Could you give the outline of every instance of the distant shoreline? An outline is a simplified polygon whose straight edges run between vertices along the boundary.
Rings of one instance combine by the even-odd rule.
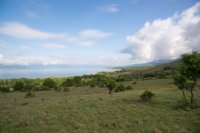
[[[12,68],[2,69],[0,67],[0,78],[3,79],[22,79],[20,78],[34,79],[41,78],[39,79],[48,78],[60,78],[77,76],[90,75],[94,74],[94,75],[99,73],[108,72],[114,72],[118,70],[120,70],[119,69],[108,67],[78,67],[76,68],[70,67],[66,68],[41,68],[43,69],[38,68],[34,68],[16,69]]]

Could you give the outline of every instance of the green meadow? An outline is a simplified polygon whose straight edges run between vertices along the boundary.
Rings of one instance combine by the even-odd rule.
[[[179,102],[182,98],[182,94],[173,83],[173,79],[151,79],[147,80],[138,80],[136,84],[132,84],[132,81],[126,81],[120,82],[126,86],[129,85],[134,89],[116,93],[108,94],[108,90],[104,87],[91,87],[87,86],[81,87],[69,87],[69,91],[62,92],[53,90],[49,91],[38,91],[34,92],[34,97],[25,98],[27,92],[18,92],[0,93],[0,132],[3,133],[78,133],[196,133],[200,132],[200,109],[198,108],[193,109],[189,108],[183,109],[179,107],[180,103]],[[145,90],[149,90],[155,94],[151,103],[144,103],[140,101],[140,96]],[[199,90],[195,90],[195,102],[200,106],[199,94]],[[188,97],[190,92],[185,92]]]

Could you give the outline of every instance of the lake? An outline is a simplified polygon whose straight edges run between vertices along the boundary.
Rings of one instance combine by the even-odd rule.
[[[0,68],[0,78],[3,79],[20,78],[40,78],[53,77],[57,77],[74,76],[80,76],[86,74],[94,74],[98,72],[110,72],[118,70],[116,69],[100,67],[91,67],[91,66],[89,67],[53,67],[39,67],[33,68],[35,67],[25,68]]]

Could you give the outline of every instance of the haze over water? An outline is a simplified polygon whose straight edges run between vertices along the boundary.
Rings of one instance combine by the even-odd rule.
[[[76,66],[76,67],[56,68],[57,67],[50,68],[46,67],[48,68],[42,67],[44,68],[8,68],[0,69],[0,79],[4,79],[19,78],[39,78],[54,77],[58,77],[75,76],[80,76],[86,74],[94,74],[98,72],[106,72],[115,71],[116,69],[101,67],[88,67]]]

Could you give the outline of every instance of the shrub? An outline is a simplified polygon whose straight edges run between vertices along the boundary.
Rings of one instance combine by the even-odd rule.
[[[13,88],[15,89],[13,90],[20,91],[18,90],[23,91],[25,88],[25,86],[23,82],[21,81],[17,81],[14,86]]]
[[[140,94],[140,97],[141,101],[146,102],[151,102],[153,97],[155,94],[150,91],[146,90],[146,92],[145,90],[141,96]]]
[[[44,86],[50,88],[55,88],[56,86],[56,84],[54,80],[49,78],[48,78],[44,80],[43,85]]]
[[[115,89],[115,92],[119,92],[127,90],[126,89],[126,87],[122,84],[118,85]]]
[[[7,86],[0,86],[0,91],[5,92],[9,92],[9,87]]]
[[[69,78],[67,78],[62,84],[62,86],[67,87],[73,86],[74,82],[73,79]]]
[[[138,83],[135,81],[131,84],[134,85]]]
[[[126,90],[132,90],[134,88],[132,86],[128,85],[126,88]]]
[[[82,81],[81,83],[82,79],[80,76],[75,76],[73,79],[74,84],[77,88],[78,87],[82,86]]]
[[[95,86],[95,84],[90,84],[90,88],[94,88]]]

